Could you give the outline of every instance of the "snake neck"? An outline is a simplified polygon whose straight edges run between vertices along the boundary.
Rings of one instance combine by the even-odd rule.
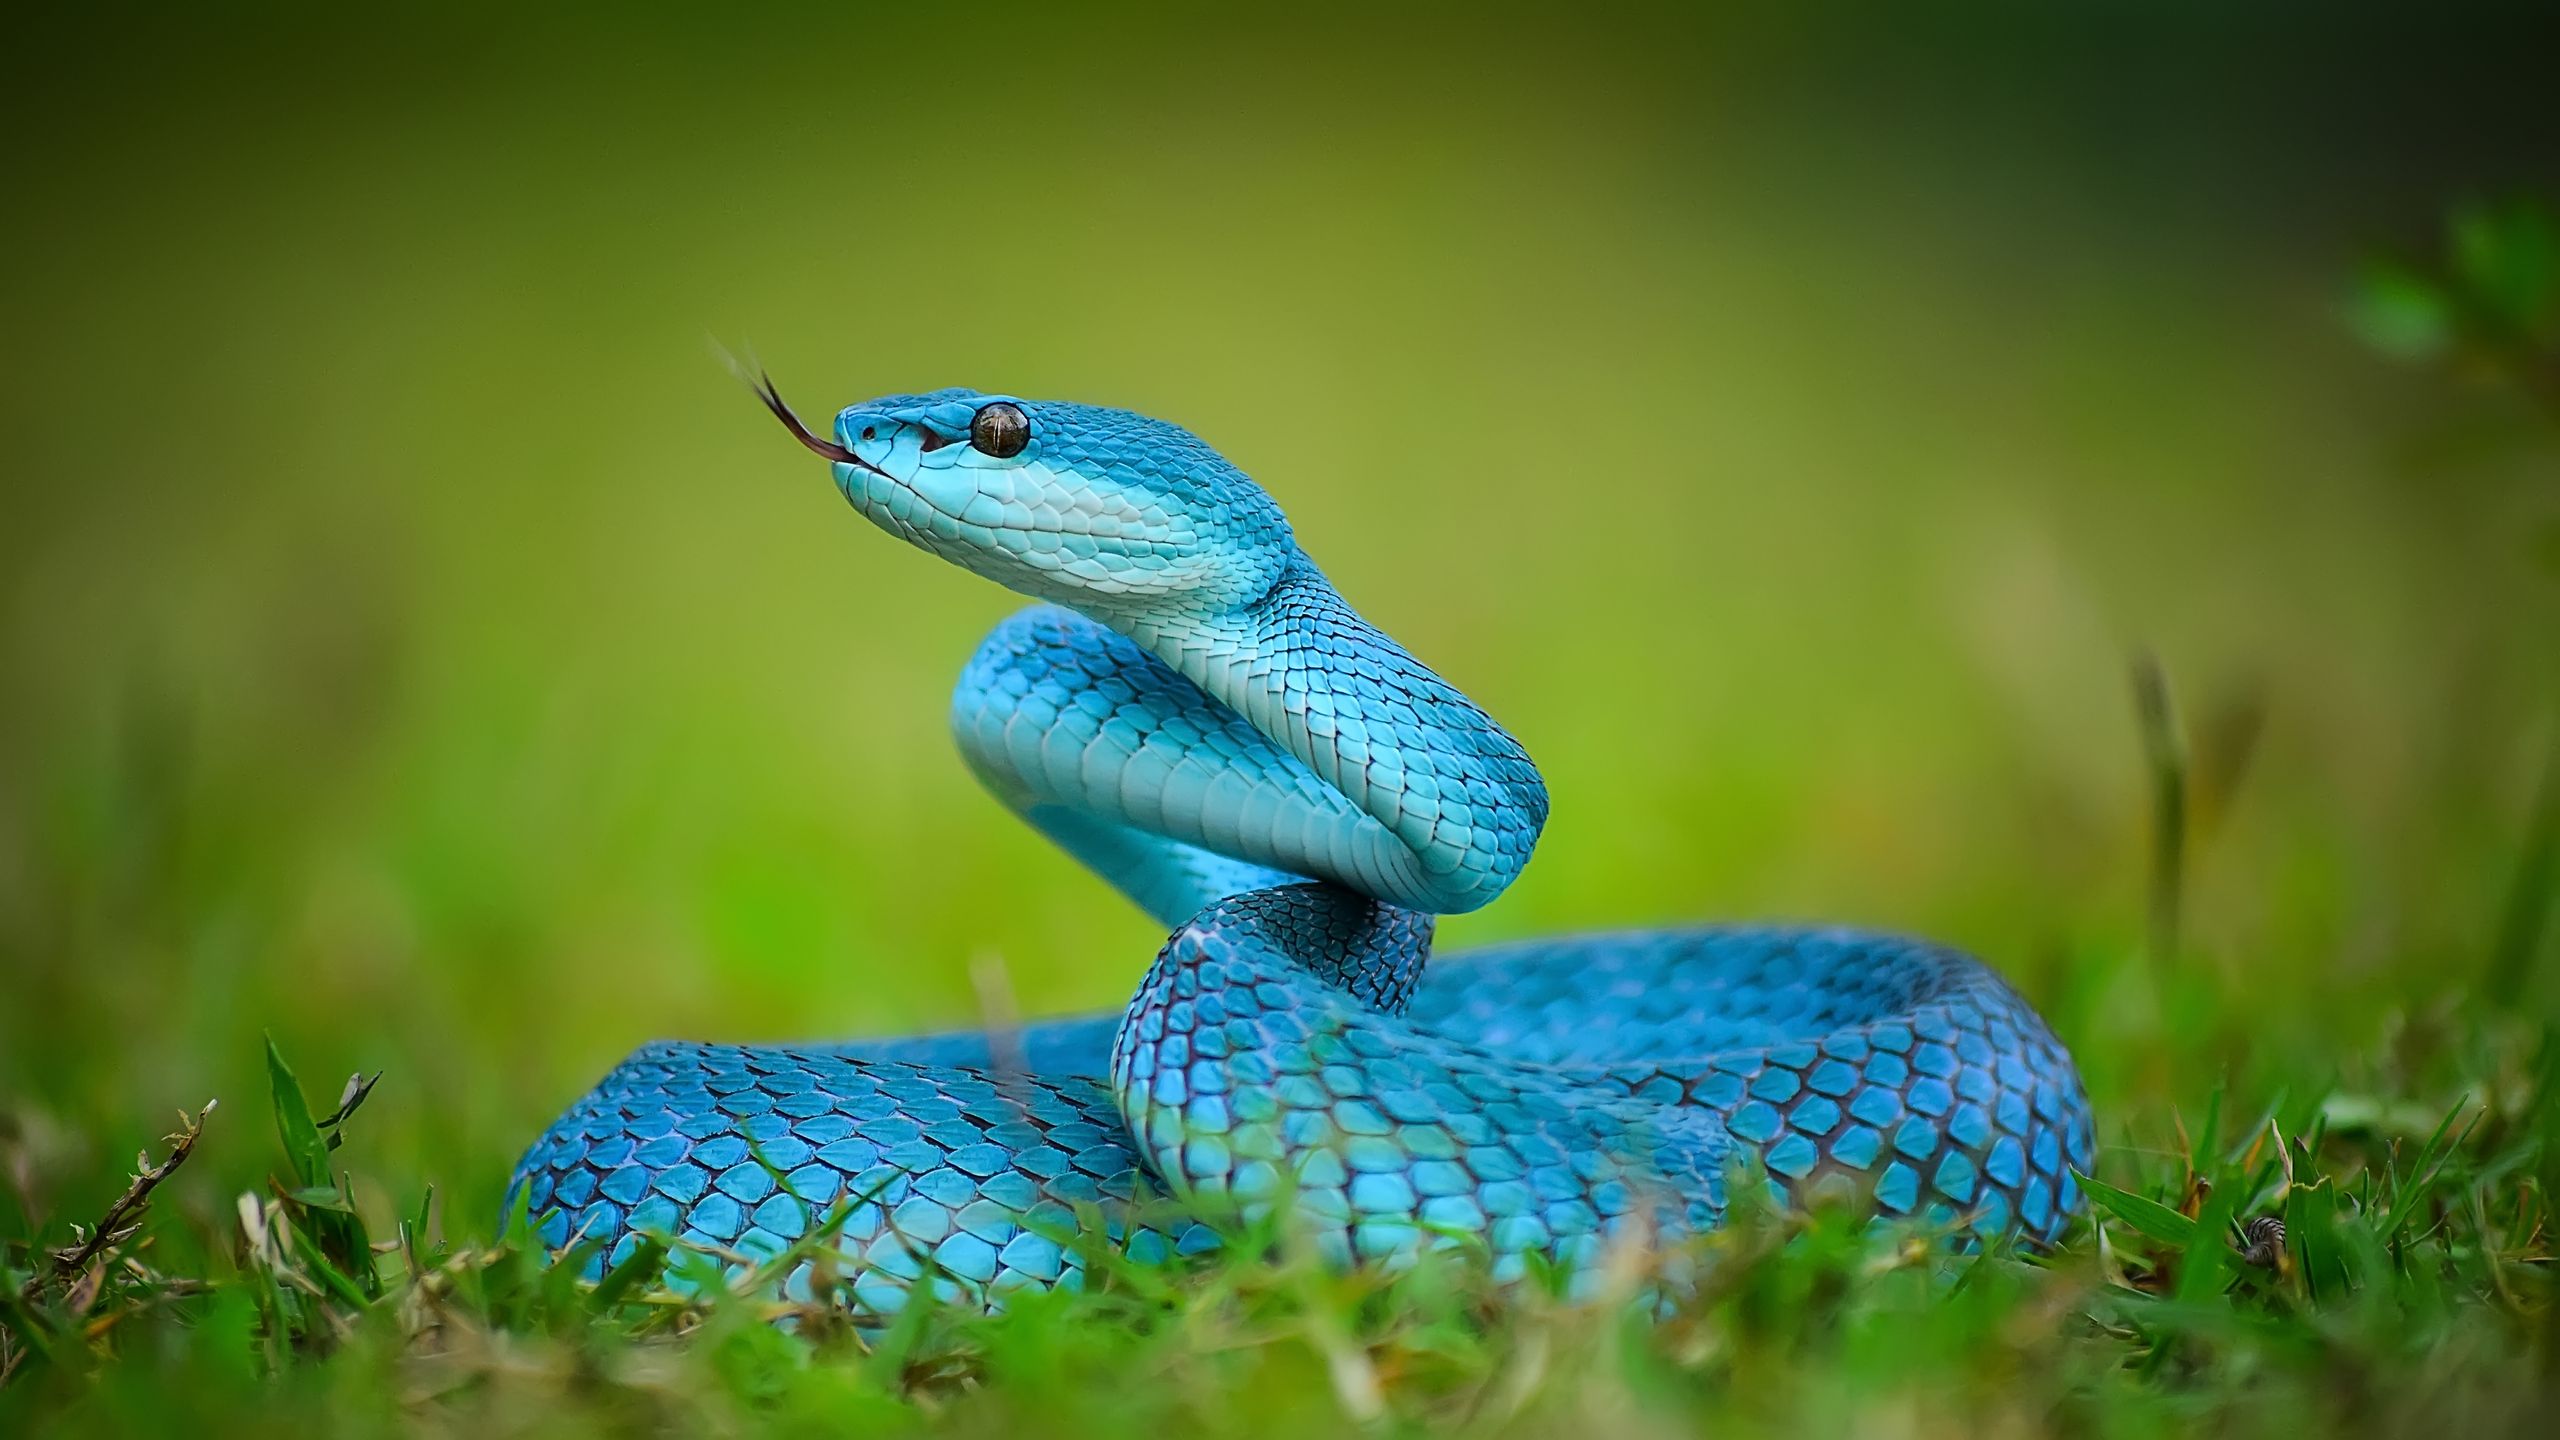
[[[1232,896],[1208,906],[1170,936],[1158,957],[1159,968],[1210,959],[1277,958],[1297,972],[1346,993],[1385,1014],[1400,1015],[1406,1012],[1430,955],[1435,919],[1429,914],[1377,901],[1326,882],[1269,888]]]
[[[1398,891],[1372,897],[1432,914],[1470,912],[1497,897],[1524,868],[1549,812],[1544,781],[1521,745],[1480,707],[1356,612],[1308,558],[1299,552],[1265,595],[1241,607],[1216,613],[1142,616],[1119,625],[1125,634],[1308,766],[1321,781],[1386,828],[1415,858]]]

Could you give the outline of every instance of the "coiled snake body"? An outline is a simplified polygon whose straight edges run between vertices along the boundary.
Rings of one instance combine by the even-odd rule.
[[[1334,1257],[1397,1257],[1426,1245],[1479,1243],[1508,1274],[1540,1255],[1576,1267],[1630,1226],[1676,1236],[1719,1224],[1736,1162],[1748,1158],[1787,1196],[1840,1185],[1881,1211],[2044,1242],[2080,1207],[2073,1173],[2091,1163],[2091,1120],[2076,1071],[2042,1020],[1998,977],[1967,956],[1922,942],[1832,928],[1712,927],[1514,943],[1426,967],[1434,915],[1475,910],[1505,889],[1526,862],[1548,811],[1543,782],[1521,747],[1477,706],[1355,613],[1302,552],[1269,495],[1188,431],[1121,410],[947,390],[846,408],[830,441],[807,433],[767,385],[763,394],[866,517],[903,539],[1044,602],[998,627],[962,675],[951,718],[967,763],[1002,800],[1173,930],[1125,1013],[1030,1025],[1002,1042],[971,1032],[797,1048],[657,1043],[629,1057],[530,1148],[515,1177],[551,1245],[591,1238],[602,1266],[656,1233],[756,1256],[779,1254],[837,1205],[857,1305],[892,1311],[918,1283],[975,1304],[1013,1287],[1081,1284],[1092,1231],[1141,1258],[1218,1243],[1207,1222],[1130,1206],[1143,1189],[1206,1213],[1279,1207]]]

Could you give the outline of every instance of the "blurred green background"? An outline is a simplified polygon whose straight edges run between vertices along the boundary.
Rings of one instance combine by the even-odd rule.
[[[6,63],[0,498],[0,1108],[18,1160],[4,1204],[89,1214],[179,1105],[228,1102],[186,1192],[201,1211],[267,1169],[257,1036],[271,1029],[312,1080],[387,1069],[357,1141],[374,1184],[443,1186],[449,1223],[483,1226],[518,1148],[607,1065],[647,1038],[813,1038],[974,1021],[973,960],[999,958],[1025,1012],[1120,1005],[1161,935],[976,791],[942,733],[946,688],[1009,597],[873,533],[712,359],[705,335],[754,346],[804,412],[943,383],[1123,404],[1190,425],[1268,485],[1348,595],[1525,739],[1557,797],[1538,863],[1499,906],[1444,926],[1446,943],[1686,918],[1803,915],[1920,930],[1979,948],[2055,1015],[2110,1119],[2211,1089],[2222,1065],[2340,1067],[2481,970],[2556,714],[2555,460],[2523,398],[2374,358],[2340,319],[2347,277],[2374,246],[2430,246],[2449,199],[2560,183],[2548,20],[2486,7],[1993,6],[1924,21],[1799,5],[1379,16],[760,7],[712,12],[311,6],[261,14],[98,10],[28,22]],[[2139,648],[2160,655],[2195,733],[2200,781],[2187,947],[2159,980],[2140,955],[2148,796],[2126,669]]]

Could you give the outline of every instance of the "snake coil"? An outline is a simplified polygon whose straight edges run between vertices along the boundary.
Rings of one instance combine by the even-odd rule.
[[[1143,1259],[1215,1246],[1214,1212],[1285,1213],[1337,1259],[1401,1257],[1427,1245],[1476,1244],[1508,1275],[1536,1256],[1578,1267],[1631,1227],[1674,1236],[1718,1225],[1742,1160],[1787,1198],[1843,1188],[1890,1214],[2044,1243],[2081,1207],[2074,1174],[2091,1163],[2091,1117],[2072,1061],[2031,1007],[1978,961],[1927,942],[1833,928],[1722,925],[1507,944],[1427,966],[1435,915],[1475,909],[1502,893],[1529,858],[1548,811],[1544,783],[1522,747],[1474,703],[1359,616],[1306,556],[1268,494],[1187,430],[1121,410],[950,390],[856,404],[814,436],[765,383],[760,391],[862,514],[898,537],[1044,602],[1001,623],[963,672],[951,714],[962,755],[993,794],[1164,923],[1172,933],[1124,1012],[1026,1026],[1002,1056],[977,1032],[788,1048],[661,1042],[631,1055],[530,1147],[515,1180],[550,1245],[593,1240],[602,1267],[653,1234],[768,1258],[832,1218],[862,1309],[892,1312],[921,1284],[962,1303],[993,1303],[1009,1288],[1079,1285],[1095,1237]],[[1141,1189],[1171,1194],[1170,1211],[1133,1206]]]

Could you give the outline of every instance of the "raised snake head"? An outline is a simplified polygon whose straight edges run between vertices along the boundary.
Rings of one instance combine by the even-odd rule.
[[[836,417],[832,445],[800,429],[768,387],[765,398],[808,445],[833,461],[837,485],[860,513],[902,539],[1021,593],[1110,617],[1216,613],[1241,607],[1267,594],[1297,551],[1288,524],[1270,495],[1208,445],[1178,426],[1123,410],[954,389],[878,398],[846,408]]]

